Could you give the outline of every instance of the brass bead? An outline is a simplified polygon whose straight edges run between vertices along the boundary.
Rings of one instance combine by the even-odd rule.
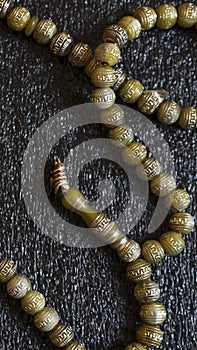
[[[146,347],[139,343],[131,343],[133,344],[129,344],[125,349],[126,350],[146,350]]]
[[[114,69],[111,66],[107,65],[108,66],[103,66],[96,68],[95,69],[92,74],[91,76],[91,80],[93,84],[97,87],[105,88],[106,87],[111,87],[114,85],[115,81],[116,78]]]
[[[120,97],[124,102],[129,103],[135,103],[139,98],[142,94],[144,89],[143,85],[138,80],[134,79],[128,79],[120,89],[119,93]]]
[[[66,346],[65,350],[86,350],[85,346],[77,341],[73,341],[67,346]]]
[[[81,43],[76,43],[78,44],[74,44],[68,56],[70,62],[73,66],[80,67],[85,67],[89,62],[92,58],[92,51],[88,44]]]
[[[132,40],[138,37],[141,32],[141,25],[139,21],[139,20],[134,17],[130,16],[126,16],[122,18],[121,18],[118,23],[119,26],[126,30],[128,36],[128,40]]]
[[[158,325],[163,323],[166,319],[167,314],[166,311],[165,307],[162,304],[158,303],[152,303],[150,304],[145,304],[141,306],[139,313],[142,320],[144,322],[150,325]]]
[[[186,2],[179,6],[177,12],[178,10],[178,19],[177,21],[178,25],[184,28],[188,28],[193,26],[197,21],[197,6],[193,3]]]
[[[127,31],[119,25],[115,24],[112,24],[106,28],[103,34],[103,41],[106,43],[112,43],[116,44],[120,47],[124,46],[127,43],[128,37]]]
[[[95,57],[93,57],[85,67],[85,72],[88,77],[91,78],[92,75],[94,71],[98,66],[99,68],[101,64],[99,63]]]
[[[155,347],[160,345],[162,341],[163,337],[163,333],[160,328],[156,326],[147,325],[143,325],[139,327],[137,331],[137,340],[143,344],[149,347]]]
[[[184,240],[181,234],[180,234],[176,232],[169,231],[161,235],[160,240],[161,243],[165,251],[168,255],[174,256],[179,254],[183,251],[185,244]]]
[[[156,8],[157,18],[156,25],[161,29],[167,29],[171,28],[176,24],[177,20],[177,11],[175,7],[169,4],[162,4]]]
[[[23,298],[26,294],[27,292],[31,290],[31,283],[29,279],[26,276],[18,274],[14,276],[13,276],[7,285],[7,291],[10,296],[14,298],[19,299]]]
[[[68,54],[72,44],[73,40],[69,33],[67,32],[63,32],[54,36],[50,44],[50,49],[53,54],[60,57],[66,56]]]
[[[160,295],[160,290],[159,285],[152,281],[148,280],[147,281],[143,281],[139,283],[135,286],[134,293],[134,295],[137,301],[142,304],[145,303],[150,303],[155,302],[159,299]]]
[[[119,105],[115,104],[109,108],[102,110],[100,114],[100,118],[102,123],[106,125],[105,126],[112,128],[113,127],[118,126],[122,124],[124,120],[124,112],[122,108]]]
[[[37,313],[34,317],[34,323],[36,327],[40,330],[44,332],[48,332],[52,330],[58,323],[60,319],[60,318],[57,312],[53,308],[49,307],[44,307],[42,310]]]
[[[150,115],[148,114],[153,114],[158,109],[160,105],[164,100],[165,96],[166,98],[168,94],[165,90],[147,90],[142,93],[138,100],[138,107],[141,112]]]
[[[147,180],[150,181],[156,177],[156,176],[160,174],[161,170],[161,167],[159,163],[156,159],[152,158],[148,158],[143,162],[143,166],[138,165],[136,169],[136,172],[139,177],[143,180]]]
[[[26,8],[22,7],[16,7],[12,9],[11,10],[7,17],[7,23],[10,28],[16,31],[20,31],[24,30],[27,24],[30,19],[30,14],[28,10]]]
[[[188,208],[190,204],[190,197],[186,190],[180,189],[175,189],[173,192],[168,195],[165,199],[165,204],[168,209],[170,206],[170,210],[175,213],[178,211],[179,212],[184,210]]]
[[[171,230],[182,234],[186,234],[191,232],[193,230],[194,226],[194,219],[191,214],[184,212],[179,212],[181,213],[177,213],[171,216],[169,223]]]
[[[141,7],[136,9],[136,10],[133,15],[134,17],[138,19],[143,29],[146,30],[153,28],[155,24],[157,19],[157,15],[153,8],[148,6],[143,6]]]
[[[132,142],[128,147],[123,150],[122,155],[123,159],[127,164],[136,165],[140,162],[142,162],[146,159],[147,153],[146,147],[141,143],[137,142]]]
[[[112,43],[102,43],[96,48],[95,52],[95,56],[96,60],[102,63],[106,63],[110,65],[111,66],[115,65],[119,60],[120,58],[120,50],[118,46],[116,44]]]
[[[191,107],[185,107],[181,109],[181,111],[179,121],[178,121],[180,126],[184,129],[188,130],[189,129],[195,128],[197,123],[197,108]]]
[[[111,107],[115,103],[116,97],[115,93],[114,92],[111,88],[99,88],[101,89],[97,89],[93,90],[91,97],[91,102],[95,103],[98,108],[101,109],[105,109]]]
[[[176,122],[178,119],[179,118],[181,109],[179,105],[173,101],[165,101],[161,103],[157,112],[157,116],[158,120],[164,124],[169,125],[170,125]]]
[[[176,181],[172,175],[167,173],[160,173],[162,174],[158,175],[151,181],[150,186],[152,192],[157,196],[165,197],[166,196],[174,190],[176,186]]]
[[[121,250],[119,248],[118,250],[118,254],[121,260],[128,263],[136,260],[140,257],[141,253],[141,248],[139,244],[133,240],[128,240],[123,246]]]
[[[39,17],[37,16],[33,16],[29,21],[27,25],[26,26],[25,30],[25,34],[27,37],[31,35],[33,32],[39,21]]]
[[[55,328],[50,331],[49,336],[50,339],[53,344],[58,347],[62,347],[67,345],[72,341],[74,337],[74,333],[72,328],[70,325],[64,324],[59,323]]]
[[[0,259],[0,282],[4,283],[9,281],[12,277],[13,276],[15,275],[17,267],[14,261],[10,259],[5,258],[1,258],[3,259]]]
[[[153,264],[158,263],[163,259],[165,254],[162,245],[158,242],[154,240],[147,240],[142,246],[142,254],[144,259],[148,262]]]
[[[115,145],[119,147],[123,147],[128,145],[133,141],[134,137],[133,131],[130,127],[125,125],[120,125],[122,126],[118,126],[115,128],[111,129],[109,135],[110,139],[115,140]]]
[[[11,0],[0,0],[0,19],[2,19],[6,17],[10,11],[13,6],[13,1]]]
[[[43,309],[45,305],[45,300],[44,295],[37,291],[28,291],[21,301],[21,306],[24,311],[31,315],[34,315]]]
[[[56,33],[57,31],[56,25],[50,20],[44,19],[43,19],[39,21],[33,32],[33,36],[36,41],[40,44],[42,44],[44,45],[49,43]]]
[[[129,264],[127,267],[127,277],[134,282],[140,282],[140,281],[148,279],[151,275],[152,271],[151,272],[151,267],[149,263],[142,259],[137,259]]]
[[[115,72],[115,76],[116,78],[115,83],[113,87],[113,90],[116,91],[122,86],[126,79],[126,73],[120,69],[116,69]]]

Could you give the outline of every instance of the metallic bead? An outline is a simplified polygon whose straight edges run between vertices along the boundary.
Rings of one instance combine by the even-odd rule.
[[[170,125],[176,122],[178,119],[179,118],[181,109],[179,105],[173,101],[165,101],[161,103],[157,112],[157,116],[158,120],[164,124],[169,125]]]
[[[142,246],[142,254],[144,259],[148,262],[153,264],[158,263],[164,258],[165,253],[163,248],[161,244],[155,240],[147,240]]]
[[[143,281],[137,284],[134,289],[134,295],[137,301],[142,304],[145,303],[151,303],[155,302],[159,299],[160,295],[160,290],[159,285],[152,281],[148,280],[147,281]]]
[[[85,67],[85,72],[88,77],[91,78],[92,75],[95,69],[101,65],[94,56]]]
[[[131,343],[133,344],[129,344],[125,349],[126,350],[146,350],[146,346],[145,348],[142,344],[138,343]]]
[[[30,19],[30,14],[28,10],[26,8],[22,7],[16,7],[12,9],[11,10],[7,17],[7,23],[10,28],[16,31],[20,31],[24,30],[27,24]]]
[[[48,44],[56,33],[57,31],[56,25],[50,20],[44,19],[43,19],[39,21],[33,32],[33,36],[36,41],[40,44]]]
[[[114,92],[111,88],[99,88],[101,89],[97,89],[93,90],[91,97],[91,102],[95,103],[98,108],[101,109],[105,109],[111,107],[115,103],[116,97],[115,93]]]
[[[117,141],[114,144],[119,147],[123,147],[128,145],[133,141],[134,137],[133,131],[129,126],[125,125],[120,125],[122,126],[117,126],[117,127],[110,130],[109,136],[113,141]]]
[[[162,4],[156,8],[157,18],[156,25],[161,29],[167,29],[171,28],[176,24],[177,20],[177,11],[175,7],[169,4]]]
[[[127,43],[128,39],[128,35],[126,30],[119,25],[115,24],[112,24],[106,28],[103,34],[103,41],[106,43],[112,43],[116,44],[120,47],[124,46]]]
[[[153,28],[155,24],[157,19],[157,15],[153,8],[148,6],[143,6],[141,7],[136,9],[136,10],[133,15],[134,17],[138,19],[141,25],[142,29],[147,30]]]
[[[191,232],[193,230],[194,226],[194,218],[191,214],[184,212],[179,212],[181,213],[177,213],[171,216],[169,223],[171,230],[182,234],[186,234]]]
[[[67,324],[63,324],[59,323],[55,328],[50,331],[49,337],[51,341],[54,345],[58,347],[62,347],[67,345],[72,341],[74,337],[74,333],[72,328],[71,326]]]
[[[141,248],[139,244],[133,240],[129,240],[123,245],[122,249],[118,249],[118,254],[121,260],[128,263],[136,260],[140,257],[141,253]]]
[[[126,79],[126,73],[120,69],[119,68],[115,70],[115,76],[116,78],[115,83],[113,87],[113,90],[116,91],[122,86]]]
[[[178,25],[184,28],[188,28],[193,26],[197,21],[197,6],[193,3],[186,2],[179,6],[177,12],[178,10],[178,19],[177,21]]]
[[[42,310],[37,313],[34,317],[34,323],[36,327],[40,330],[44,332],[48,332],[52,330],[58,323],[60,319],[60,318],[57,312],[53,308],[49,307],[44,307]]]
[[[186,190],[180,189],[175,189],[173,192],[168,195],[165,199],[165,204],[168,209],[169,207],[171,211],[175,213],[178,211],[179,212],[184,210],[188,208],[190,204],[190,197]]]
[[[147,153],[146,147],[141,143],[137,142],[132,142],[128,147],[123,150],[122,155],[123,159],[127,164],[136,165],[140,162],[142,162],[146,159]]]
[[[106,63],[110,65],[111,66],[115,65],[119,60],[121,55],[120,50],[117,44],[111,43],[102,43],[96,48],[95,52],[95,56],[96,60],[102,63]]]
[[[181,109],[180,117],[178,122],[180,126],[184,129],[188,130],[189,129],[195,128],[197,123],[197,108],[191,107],[185,107]]]
[[[122,108],[119,105],[115,104],[109,108],[102,110],[100,114],[100,118],[102,123],[106,126],[112,128],[116,126],[118,126],[122,124],[124,120],[124,112]]]
[[[97,87],[105,88],[106,87],[111,87],[114,85],[115,81],[116,78],[114,69],[111,66],[107,65],[108,66],[103,66],[96,68],[95,69],[92,74],[91,77],[91,82]]]
[[[170,255],[174,256],[179,254],[183,251],[185,244],[184,240],[181,234],[180,234],[176,232],[170,231],[161,235],[160,240],[161,243],[165,251],[168,255]]]
[[[80,67],[85,67],[89,62],[92,58],[92,51],[88,44],[82,43],[76,43],[78,44],[74,44],[68,56],[70,62],[73,66]]]
[[[120,89],[119,93],[120,97],[124,102],[129,103],[135,103],[139,98],[142,94],[144,89],[143,85],[138,80],[134,79],[128,79]]]
[[[65,350],[86,350],[85,346],[77,341],[73,340],[75,341],[73,341],[67,346],[66,346]]]
[[[144,324],[137,329],[137,340],[143,344],[144,345],[150,347],[156,347],[160,345],[162,341],[163,337],[163,333],[160,328],[156,326],[146,325]]]
[[[125,16],[118,21],[118,25],[124,29],[126,30],[128,36],[128,40],[132,40],[138,37],[141,32],[141,25],[139,21],[139,20],[134,17],[130,16]]]
[[[160,174],[161,170],[161,167],[159,163],[156,159],[152,158],[147,158],[143,163],[143,165],[138,165],[136,169],[136,172],[140,179],[141,178],[142,180],[146,180],[150,181],[156,177],[156,176]]]
[[[11,0],[0,0],[0,19],[2,19],[6,17],[10,11],[13,6],[13,1]]]
[[[21,301],[21,306],[24,311],[31,315],[34,315],[43,309],[45,305],[45,300],[44,295],[37,291],[28,291]]]
[[[103,241],[108,244],[111,244],[124,237],[125,236],[119,229],[117,225],[102,213],[99,213],[94,220],[95,221],[89,220],[88,226],[91,228],[95,235],[99,237],[99,239]],[[87,222],[83,216],[84,221],[87,223]],[[87,214],[90,218],[90,213],[89,215]]]
[[[13,260],[5,258],[1,258],[3,259],[0,259],[0,282],[4,283],[9,281],[16,273],[17,266]]]
[[[24,275],[18,274],[14,276],[13,276],[7,285],[7,291],[10,296],[14,298],[19,299],[23,298],[26,294],[27,292],[31,290],[31,284],[30,280]]]
[[[127,267],[127,277],[134,282],[140,282],[140,281],[148,279],[151,275],[152,271],[151,270],[151,266],[149,263],[142,259],[137,259],[129,264]]]
[[[27,37],[31,35],[33,32],[39,21],[39,17],[37,16],[33,16],[29,21],[27,25],[26,26],[25,30],[25,34]]]
[[[148,114],[153,114],[158,109],[160,105],[168,95],[168,93],[164,90],[147,90],[142,93],[138,100],[138,107],[141,112],[150,115]]]
[[[152,325],[158,325],[163,323],[166,319],[167,314],[166,311],[165,307],[162,304],[158,303],[152,303],[150,304],[146,304],[142,305],[140,309],[139,314],[143,322]]]
[[[157,196],[165,197],[166,196],[173,191],[176,187],[176,181],[172,175],[167,173],[160,173],[162,174],[158,175],[151,181],[150,186],[152,192]]]
[[[63,32],[54,36],[50,44],[50,49],[53,54],[59,57],[62,57],[67,55],[68,54],[72,44],[73,40],[69,33],[67,32]]]

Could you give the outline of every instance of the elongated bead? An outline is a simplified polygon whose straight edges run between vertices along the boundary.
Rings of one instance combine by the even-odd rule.
[[[105,88],[106,87],[111,87],[114,85],[115,81],[116,78],[114,69],[111,66],[107,65],[108,66],[104,66],[96,68],[95,69],[92,74],[91,76],[91,80],[93,84],[97,87]]]
[[[177,11],[175,7],[170,4],[162,4],[156,8],[157,18],[156,25],[161,29],[167,29],[171,28],[176,24],[177,20]]]
[[[180,234],[176,232],[170,231],[161,235],[160,240],[161,243],[165,251],[168,255],[174,256],[179,254],[183,251],[185,244],[184,240],[181,234]]]
[[[120,47],[124,46],[127,43],[128,37],[127,31],[119,25],[115,24],[112,24],[106,28],[103,34],[103,41],[106,43],[112,43],[116,44]]]
[[[188,208],[190,204],[190,197],[186,190],[180,189],[175,189],[174,191],[165,198],[165,204],[168,209],[169,207],[171,211],[175,213],[178,212],[182,211]]]
[[[13,6],[13,1],[11,0],[0,0],[0,19],[2,19],[6,17],[10,11]]]
[[[132,142],[134,138],[134,134],[132,129],[129,126],[123,125],[119,126],[118,126],[110,131],[109,135],[112,140],[116,141],[115,145],[119,147],[123,147],[128,145]]]
[[[163,259],[165,254],[162,245],[158,242],[154,240],[147,240],[142,246],[142,254],[144,259],[148,262],[154,264],[158,263]]]
[[[171,216],[169,223],[171,230],[182,234],[186,234],[191,232],[193,230],[194,226],[194,219],[192,215],[188,213],[184,212],[179,212],[181,213],[177,213]]]
[[[152,271],[151,272],[151,267],[149,263],[142,259],[137,259],[129,264],[127,267],[127,277],[134,282],[140,282],[140,281],[148,279],[151,275]]]
[[[181,4],[178,8],[178,22],[177,20],[178,25],[184,28],[188,28],[193,26],[197,21],[197,6],[193,3],[188,2]]]
[[[27,24],[30,19],[30,14],[28,10],[26,8],[22,7],[16,7],[12,9],[11,9],[7,17],[7,23],[10,28],[16,31],[20,31],[24,30]]]
[[[185,107],[181,109],[180,117],[178,122],[179,124],[182,128],[187,130],[195,128],[197,123],[197,108],[191,107]]]
[[[155,302],[159,299],[160,295],[160,290],[159,285],[152,281],[148,280],[147,281],[143,281],[136,284],[134,291],[134,295],[137,301],[142,304],[146,303],[150,303]]]
[[[137,331],[137,340],[143,344],[144,345],[150,347],[155,347],[160,345],[162,341],[163,337],[163,333],[160,328],[156,326],[147,325],[143,325],[139,327]]]
[[[128,38],[128,40],[132,40],[138,37],[141,31],[141,25],[139,21],[139,20],[134,17],[130,16],[125,16],[119,20],[118,25],[123,28],[127,32]]]
[[[16,273],[17,266],[15,262],[13,260],[5,258],[1,258],[3,259],[0,259],[0,282],[5,283],[9,281]]]
[[[135,165],[139,164],[139,162],[142,162],[146,159],[147,153],[146,147],[141,143],[137,142],[132,142],[128,147],[123,150],[122,156],[124,161],[128,164]]]
[[[114,92],[111,88],[100,88],[93,90],[91,97],[91,102],[95,103],[98,108],[101,109],[105,109],[110,107],[114,105],[116,98],[116,96]]]
[[[163,323],[166,319],[167,314],[166,311],[165,307],[162,304],[158,303],[151,303],[149,304],[145,304],[141,306],[139,313],[141,318],[143,322],[152,325],[158,325]]]
[[[157,15],[155,11],[152,7],[147,6],[143,6],[141,7],[136,9],[136,10],[133,15],[134,17],[138,19],[141,25],[142,29],[147,30],[153,28],[155,24],[157,19]]]
[[[180,115],[181,109],[179,105],[173,101],[165,101],[161,103],[157,112],[157,117],[159,121],[167,125],[170,125],[174,123],[178,120]]]
[[[161,167],[159,163],[156,159],[152,158],[147,158],[143,163],[143,165],[137,166],[136,171],[137,175],[143,180],[147,180],[150,181],[156,177],[156,176],[160,174],[161,170]]]
[[[138,80],[134,79],[130,79],[126,81],[120,89],[119,92],[121,98],[124,102],[129,103],[135,103],[139,98],[142,94],[144,89],[143,85]]]
[[[160,173],[162,174],[158,175],[151,181],[150,186],[151,190],[155,195],[163,197],[167,196],[170,193],[175,189],[176,185],[176,181],[172,175],[170,174],[164,173]]]
[[[117,44],[111,43],[102,43],[96,48],[95,52],[95,56],[96,60],[102,63],[106,63],[110,65],[111,66],[115,65],[119,60],[120,58],[120,50]]]
[[[44,44],[42,45],[48,44],[56,33],[57,31],[56,25],[50,20],[44,19],[43,19],[39,21],[33,32],[33,36],[36,41],[40,44]]]

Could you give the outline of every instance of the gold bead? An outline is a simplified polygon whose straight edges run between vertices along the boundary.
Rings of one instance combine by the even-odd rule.
[[[140,166],[140,165],[137,166],[136,171],[137,175],[143,180],[147,180],[150,181],[156,177],[156,176],[160,174],[161,170],[161,167],[159,163],[156,159],[152,158],[148,158],[142,163],[144,164]]]
[[[118,250],[118,254],[121,260],[125,261],[123,262],[128,262],[128,263],[136,260],[140,257],[141,253],[141,248],[139,244],[133,240],[129,240],[121,247],[122,249],[119,248]]]
[[[45,300],[44,295],[37,291],[28,291],[21,301],[21,306],[24,311],[31,315],[34,315],[43,309],[45,305]]]
[[[137,331],[137,340],[143,344],[149,347],[156,347],[160,345],[162,341],[163,337],[163,333],[160,328],[156,326],[147,325],[143,325],[139,327]]]
[[[97,89],[93,90],[91,97],[91,102],[95,103],[98,108],[101,109],[105,109],[111,107],[115,103],[116,97],[115,93],[114,92],[111,88],[99,88],[101,89]]]
[[[197,108],[191,107],[185,107],[181,109],[181,111],[179,121],[178,121],[180,126],[184,129],[188,130],[189,129],[195,128],[197,123]]]
[[[197,21],[197,6],[193,3],[186,2],[179,6],[177,12],[178,10],[178,22],[177,20],[178,25],[184,28],[188,28],[193,26]]]
[[[67,345],[72,341],[74,337],[74,333],[72,328],[70,325],[64,324],[59,323],[55,328],[50,331],[49,337],[51,341],[54,345],[58,347],[62,347]]]
[[[165,101],[161,103],[157,112],[157,117],[159,121],[167,125],[170,125],[176,122],[178,119],[179,118],[181,109],[179,105],[173,101]]]
[[[89,62],[92,58],[92,51],[88,44],[81,43],[76,43],[78,44],[74,44],[68,56],[70,62],[73,66],[80,67],[85,67]]]
[[[67,55],[71,47],[73,40],[69,33],[67,32],[63,32],[54,36],[50,44],[50,49],[53,54],[57,56],[62,57]]]
[[[113,90],[116,91],[122,86],[126,79],[126,73],[120,69],[119,68],[115,70],[115,76],[116,78],[115,83],[113,87]]]
[[[36,327],[40,330],[44,332],[48,332],[52,330],[58,323],[60,319],[60,318],[57,312],[53,308],[49,307],[44,307],[42,310],[37,313],[34,317],[34,323]]]
[[[142,94],[144,89],[143,85],[138,80],[134,79],[128,79],[120,89],[119,93],[122,100],[127,103],[135,103],[139,98]]]
[[[106,87],[111,87],[114,85],[115,81],[116,78],[114,69],[111,66],[107,65],[108,66],[103,66],[96,68],[95,69],[92,74],[91,76],[91,80],[93,84],[97,87],[105,88]]]
[[[176,232],[169,231],[161,235],[160,240],[161,243],[166,253],[173,256],[180,254],[183,250],[185,245],[184,239],[183,239],[182,235]]]
[[[160,295],[160,290],[159,285],[152,281],[148,280],[147,281],[143,281],[137,284],[134,289],[134,295],[137,301],[142,304],[145,303],[150,303],[155,302],[159,299]]]
[[[26,294],[27,292],[31,290],[31,283],[29,279],[24,275],[16,274],[18,275],[13,276],[7,285],[7,291],[10,296],[14,298],[19,299],[23,298]]]
[[[166,319],[167,314],[166,311],[165,307],[162,304],[158,303],[153,303],[149,304],[145,304],[141,306],[139,313],[141,318],[143,322],[148,324],[151,325],[158,325],[163,323]]]
[[[147,153],[146,147],[141,143],[137,142],[132,142],[128,147],[123,150],[122,155],[123,159],[127,164],[136,165],[140,162],[142,162],[146,159]]]
[[[103,34],[103,41],[106,43],[112,43],[116,44],[120,47],[124,46],[127,43],[128,37],[127,31],[119,25],[115,24],[112,24],[106,28]]]
[[[16,31],[20,31],[24,30],[27,24],[30,19],[30,14],[28,10],[26,8],[22,7],[16,7],[12,9],[11,10],[7,17],[7,23],[10,28]]]
[[[141,25],[139,21],[139,20],[134,17],[130,16],[125,16],[119,20],[118,25],[123,28],[127,32],[128,38],[128,40],[132,40],[138,37],[141,32]]]
[[[133,344],[129,344],[125,349],[126,350],[146,350],[146,347],[139,343],[131,343]]]
[[[73,340],[75,341],[73,341],[67,346],[66,346],[65,350],[86,350],[85,346],[77,341]]]
[[[169,223],[171,230],[182,234],[186,234],[191,232],[193,230],[194,226],[194,219],[191,214],[184,212],[179,212],[181,213],[177,213],[171,216]]]
[[[0,0],[0,19],[2,19],[6,17],[10,11],[13,6],[13,1],[11,0]]]
[[[138,107],[141,112],[150,115],[148,114],[153,114],[158,109],[160,105],[164,100],[164,98],[168,96],[168,93],[164,90],[147,90],[142,93],[138,100]]]
[[[1,258],[3,259],[0,259],[0,282],[4,283],[9,281],[16,273],[17,266],[16,265],[14,261],[10,259],[5,258]]]
[[[117,141],[113,144],[118,147],[123,147],[128,145],[133,141],[134,137],[133,131],[130,127],[125,125],[120,125],[122,126],[118,126],[110,130],[109,136],[113,141]]]
[[[152,192],[157,196],[165,197],[166,196],[174,190],[176,186],[176,181],[172,175],[167,173],[160,173],[162,174],[158,175],[151,181],[150,186]]]
[[[115,65],[119,60],[120,58],[120,50],[117,44],[111,43],[102,43],[96,48],[95,52],[95,56],[96,60],[102,63],[106,63],[110,65],[111,66]]]
[[[85,67],[85,72],[88,77],[91,78],[92,75],[94,71],[97,67],[100,67],[101,63],[100,64],[94,56]]]
[[[176,24],[177,20],[177,11],[175,7],[169,4],[162,4],[156,8],[157,18],[156,25],[161,29],[167,29],[171,28]]]
[[[101,122],[106,126],[110,128],[121,125],[123,123],[124,119],[124,112],[122,108],[119,105],[115,104],[114,105],[108,108],[101,111],[100,116]]]
[[[190,197],[186,190],[180,189],[175,189],[173,192],[168,195],[165,199],[165,204],[168,209],[169,207],[171,211],[175,213],[178,211],[179,212],[184,210],[188,208],[190,204]]]
[[[36,41],[40,44],[44,44],[42,45],[48,44],[56,33],[57,31],[56,25],[50,20],[44,19],[43,19],[39,21],[33,32],[33,36]]]
[[[127,277],[134,282],[140,282],[140,281],[148,279],[151,275],[152,271],[151,270],[151,266],[149,263],[142,259],[137,259],[129,264],[127,267]]]
[[[25,34],[27,37],[31,35],[33,32],[39,21],[39,17],[37,16],[33,16],[29,21],[27,25],[26,26],[25,30]]]
[[[144,259],[148,262],[154,264],[158,263],[164,258],[164,254],[165,256],[164,250],[161,244],[155,240],[147,240],[142,246],[142,254]]]
[[[148,6],[143,6],[141,7],[136,9],[133,16],[138,19],[143,29],[146,30],[153,28],[155,24],[157,19],[157,15],[153,8]]]

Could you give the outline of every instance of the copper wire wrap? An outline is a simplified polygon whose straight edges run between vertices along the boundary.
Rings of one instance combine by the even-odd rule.
[[[51,173],[53,177],[53,185],[55,192],[56,195],[59,190],[61,188],[65,190],[63,191],[68,191],[70,187],[68,181],[64,164],[62,163],[58,160],[59,161],[55,161],[54,167]]]

